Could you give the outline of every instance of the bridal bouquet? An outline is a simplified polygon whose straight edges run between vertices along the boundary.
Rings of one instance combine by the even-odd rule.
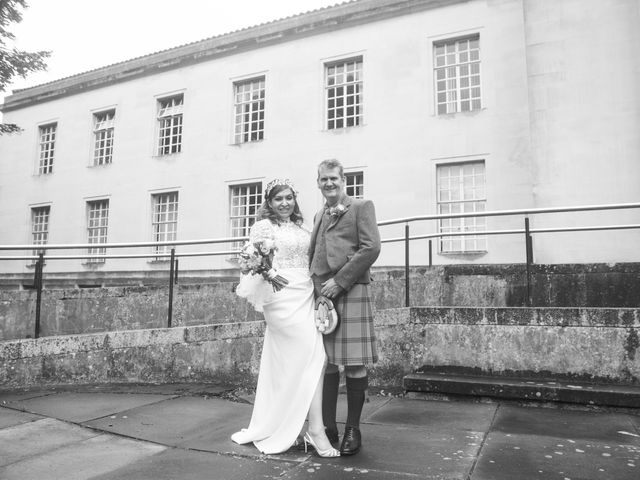
[[[278,274],[273,267],[273,259],[276,247],[272,240],[265,239],[254,243],[248,242],[245,244],[239,254],[239,265],[242,274],[252,274],[250,275],[260,274],[272,285],[274,293],[280,290],[289,282],[285,278]]]

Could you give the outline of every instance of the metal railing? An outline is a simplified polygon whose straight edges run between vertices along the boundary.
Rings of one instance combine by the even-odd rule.
[[[404,242],[405,306],[410,306],[410,241],[429,239],[429,265],[432,266],[432,239],[444,237],[500,235],[524,235],[527,284],[527,305],[531,306],[531,266],[533,262],[532,234],[589,231],[639,229],[640,224],[584,226],[576,227],[530,228],[529,217],[533,215],[557,213],[616,210],[640,208],[640,202],[618,204],[505,210],[452,214],[434,214],[401,218],[382,221],[377,224],[381,227],[404,224],[404,236],[400,237],[382,239],[382,243]],[[0,251],[24,250],[38,251],[37,255],[0,255],[0,261],[20,260],[35,261],[33,289],[37,290],[36,299],[35,338],[40,337],[40,319],[43,282],[43,269],[46,260],[61,260],[84,259],[92,260],[134,258],[169,258],[169,284],[167,318],[167,327],[172,326],[174,284],[178,284],[178,257],[237,255],[239,248],[213,251],[191,252],[176,252],[176,247],[211,244],[237,244],[248,239],[248,237],[227,238],[156,242],[68,244],[24,245],[0,245]],[[504,230],[470,230],[458,232],[439,232],[410,236],[410,223],[459,218],[490,217],[497,216],[524,216],[524,228]],[[128,254],[89,253],[69,255],[55,255],[45,254],[49,250],[110,249],[133,248],[137,247],[171,247],[170,252],[163,252]]]
[[[405,236],[395,238],[383,239],[382,243],[399,242],[404,242],[405,246],[405,306],[410,306],[409,256],[410,251],[409,246],[411,241],[415,240],[445,237],[482,235],[508,235],[517,234],[524,235],[527,285],[527,306],[531,306],[531,266],[533,262],[533,247],[532,234],[608,230],[639,229],[640,224],[584,226],[576,227],[559,227],[530,229],[529,216],[542,214],[631,209],[640,208],[640,202],[615,204],[523,209],[501,210],[470,213],[448,214],[436,214],[395,219],[379,222],[378,226],[405,224]],[[413,222],[449,219],[455,218],[494,217],[498,216],[524,216],[524,229],[506,230],[471,230],[459,232],[434,233],[410,236],[409,229],[409,224]],[[429,240],[429,265],[432,266],[432,247],[431,240]]]
[[[85,259],[93,261],[107,259],[140,258],[169,259],[169,284],[167,318],[167,327],[172,327],[174,285],[178,283],[178,257],[233,255],[239,253],[239,249],[213,251],[176,253],[176,246],[185,246],[211,244],[231,244],[248,240],[248,237],[235,237],[230,238],[175,241],[152,242],[106,243],[76,244],[17,245],[0,245],[0,251],[13,250],[34,250],[40,252],[36,255],[22,255],[0,256],[0,260],[35,260],[34,271],[34,280],[32,288],[36,290],[36,305],[34,338],[40,338],[40,324],[41,302],[43,286],[43,268],[46,260],[58,260]],[[171,247],[170,252],[161,252],[129,254],[114,254],[88,253],[72,255],[45,255],[45,250],[53,250],[104,249],[135,248],[138,247]]]

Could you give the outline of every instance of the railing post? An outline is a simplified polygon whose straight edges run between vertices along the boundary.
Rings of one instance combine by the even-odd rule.
[[[35,272],[34,285],[36,288],[36,302],[35,323],[35,327],[34,338],[39,338],[40,334],[41,327],[40,323],[41,309],[41,304],[43,283],[42,279],[43,275],[44,253],[40,252],[39,257],[36,263]]]
[[[178,260],[176,257],[175,261],[174,274],[174,284],[177,285],[178,283]]]
[[[527,287],[527,306],[530,307],[532,306],[531,281],[531,266],[533,262],[533,258],[532,239],[530,233],[529,217],[525,217],[525,235],[526,257],[526,265]]]
[[[172,324],[172,317],[173,297],[174,275],[175,247],[171,249],[170,266],[169,291],[168,309],[168,313],[167,324],[168,328],[171,328]]]
[[[409,271],[409,225],[407,222],[405,225],[405,307],[410,307],[410,281],[409,276],[410,278]]]
[[[428,241],[428,255],[429,262],[428,264],[430,268],[432,265],[432,241],[430,238]]]

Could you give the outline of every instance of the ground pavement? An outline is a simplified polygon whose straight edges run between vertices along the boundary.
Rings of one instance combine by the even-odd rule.
[[[231,434],[249,423],[252,397],[238,397],[236,392],[220,385],[117,385],[53,388],[27,391],[0,391],[0,480],[117,479],[138,480],[262,479],[369,480],[444,479],[475,480],[584,479],[638,480],[640,476],[640,410],[606,411],[560,407],[549,408],[525,406],[505,402],[452,401],[371,394],[365,406],[362,427],[364,446],[359,455],[325,460],[305,451],[291,450],[283,455],[263,456],[251,445],[239,446],[228,440]],[[340,394],[338,418],[345,418],[346,397]]]

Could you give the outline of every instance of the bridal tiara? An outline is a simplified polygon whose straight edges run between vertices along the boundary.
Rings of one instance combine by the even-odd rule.
[[[293,182],[289,179],[284,179],[276,178],[267,184],[265,190],[265,200],[268,199],[270,193],[273,188],[280,185],[288,186],[292,191],[295,196],[296,192]]]

